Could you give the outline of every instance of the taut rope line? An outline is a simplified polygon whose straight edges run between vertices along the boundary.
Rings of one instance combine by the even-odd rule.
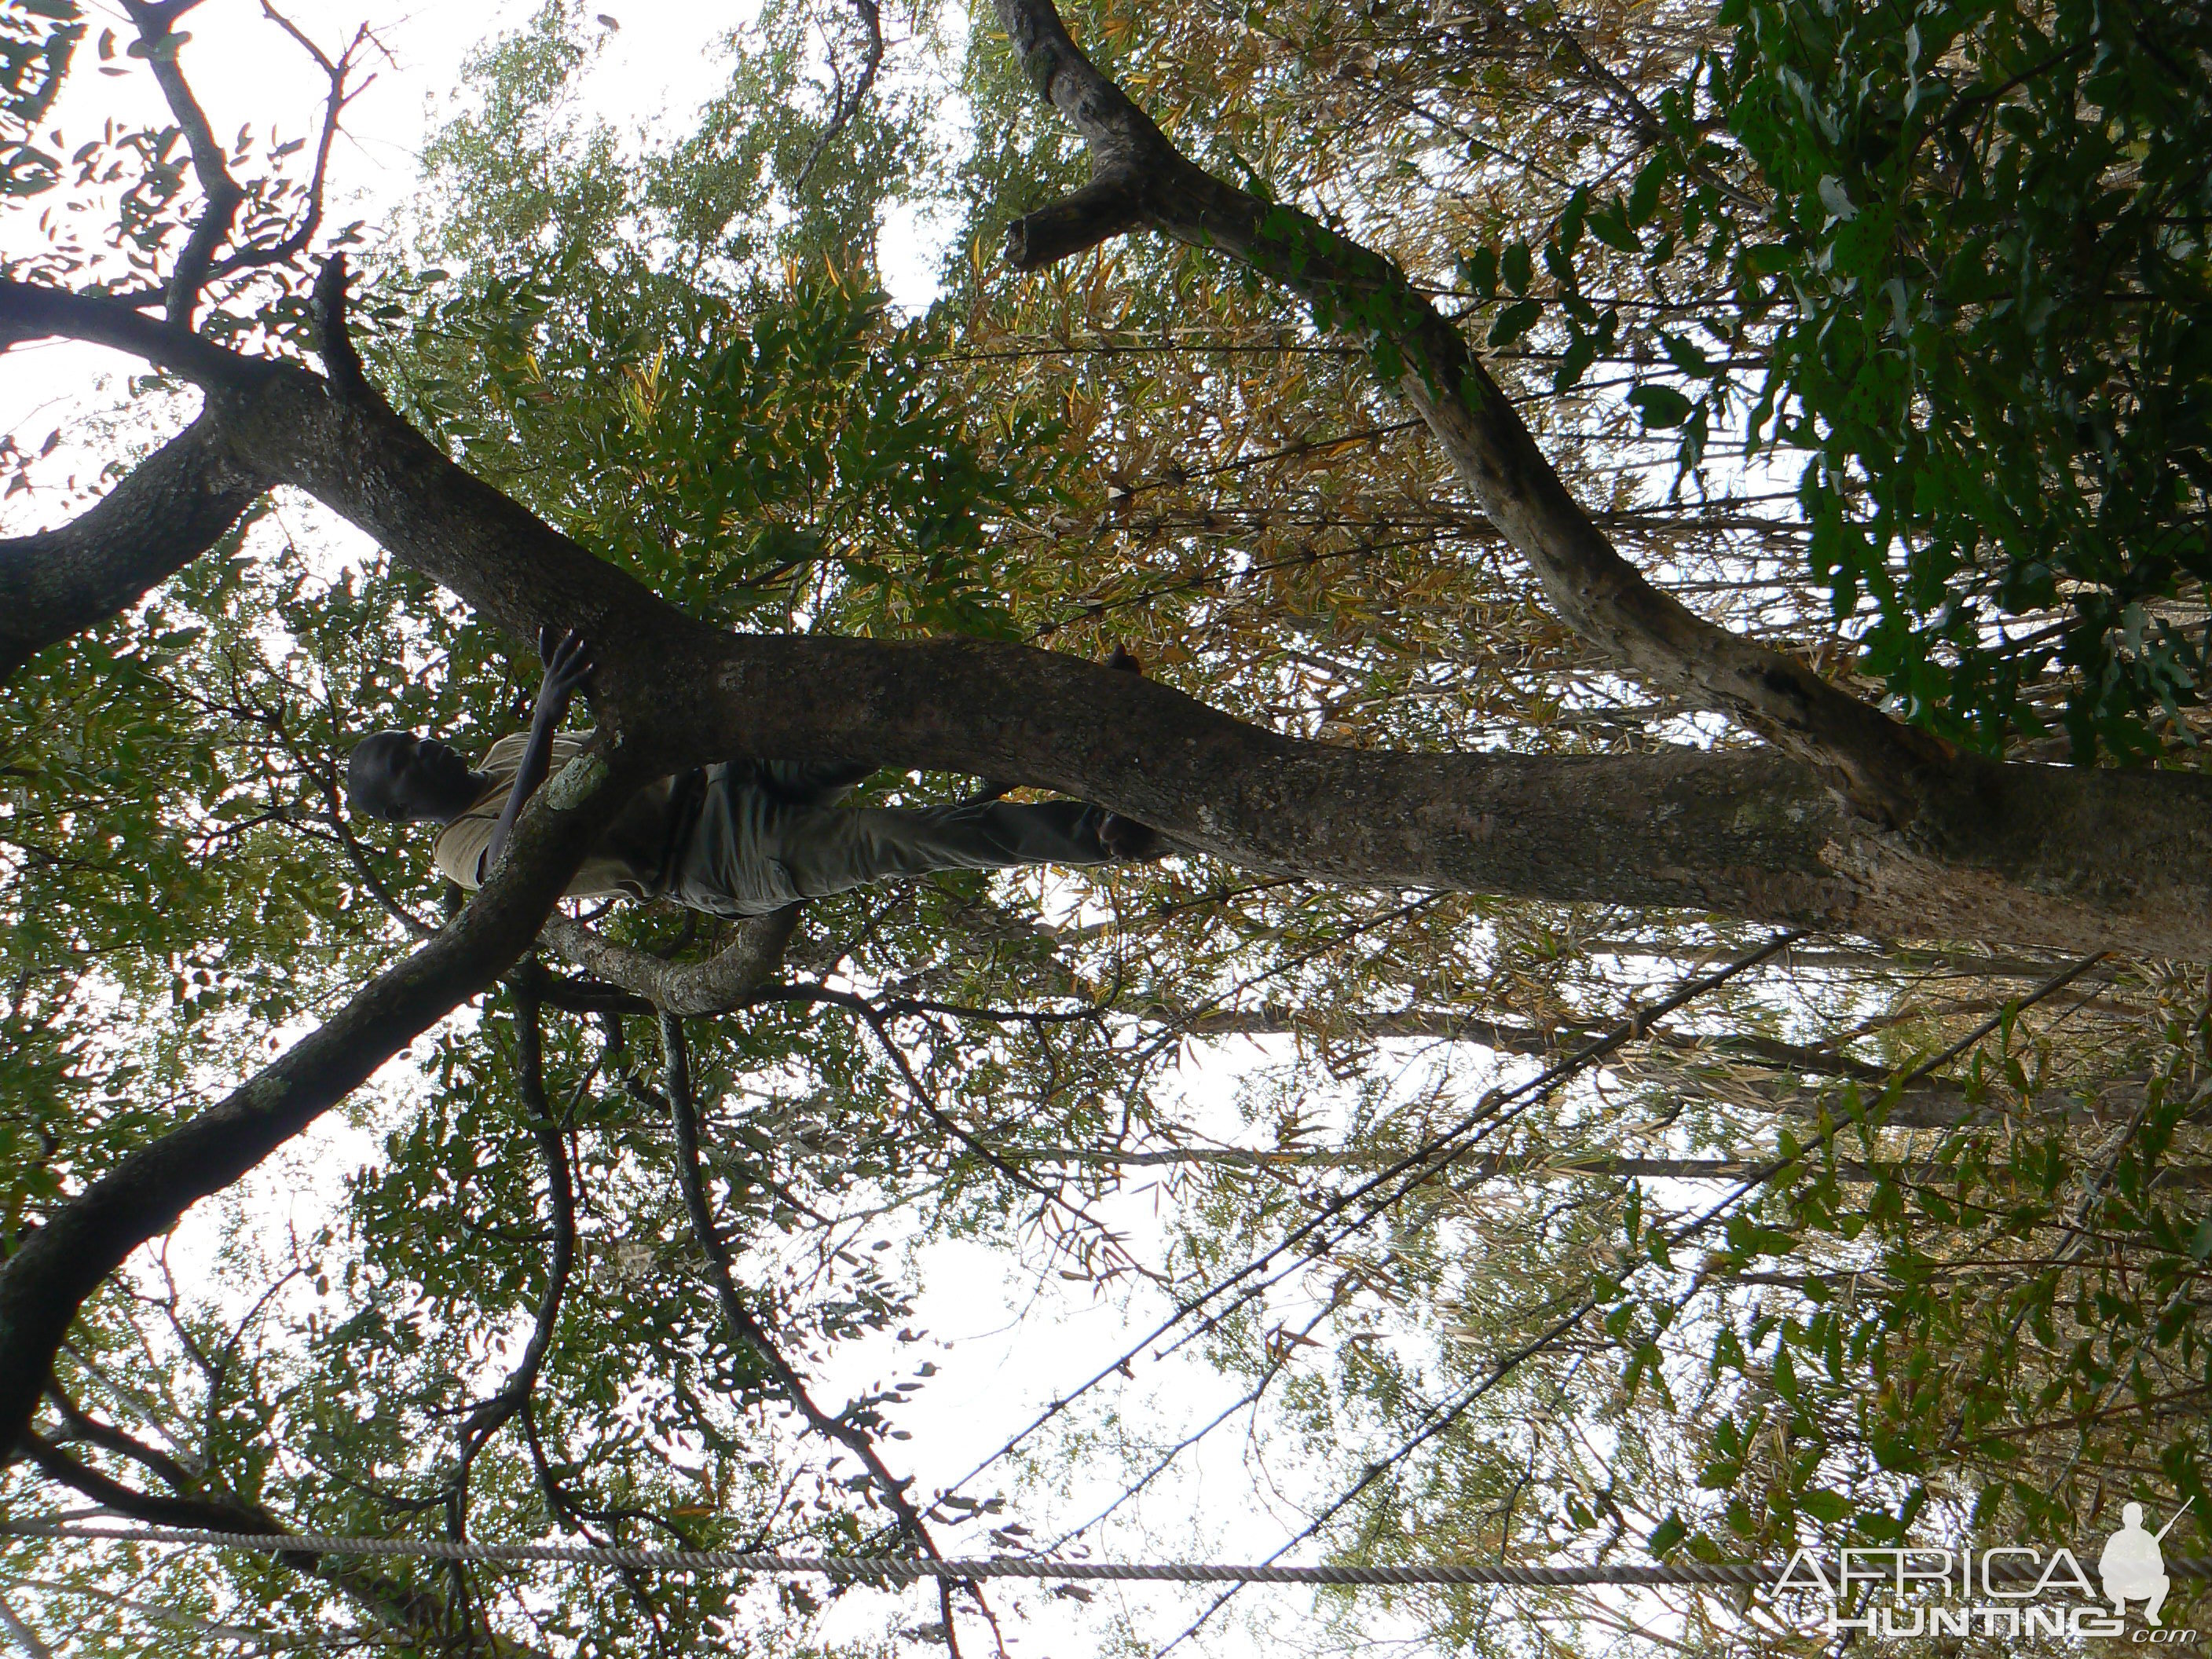
[[[1112,1563],[1014,1556],[941,1559],[915,1556],[809,1556],[551,1544],[499,1545],[470,1541],[355,1538],[309,1534],[232,1533],[148,1527],[101,1528],[0,1521],[0,1536],[252,1549],[263,1552],[513,1564],[545,1563],[638,1570],[822,1576],[841,1582],[905,1584],[925,1579],[1028,1578],[1038,1580],[1404,1586],[1430,1584],[1538,1588],[1589,1586],[1757,1587],[1780,1580],[1786,1563],[1764,1562],[1541,1566],[1431,1562],[1395,1566],[1285,1566],[1210,1563]],[[2168,1575],[2195,1578],[2212,1577],[2212,1558],[2167,1561]],[[1989,1563],[1992,1580],[2034,1577],[2034,1567]]]

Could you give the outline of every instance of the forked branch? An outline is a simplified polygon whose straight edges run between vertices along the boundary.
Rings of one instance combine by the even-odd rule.
[[[197,1],[124,0],[125,7],[138,29],[137,54],[144,58],[185,137],[204,201],[166,289],[166,315],[173,326],[190,328],[211,270],[215,252],[229,235],[246,194],[228,169],[224,152],[177,60],[183,38],[174,32],[173,25]]]
[[[333,61],[305,33],[263,0],[263,12],[306,51],[326,77],[328,87],[312,174],[306,189],[305,207],[299,222],[283,236],[273,243],[243,246],[216,264],[210,275],[218,277],[250,267],[264,267],[285,263],[307,252],[322,221],[329,159],[344,107],[375,81],[374,74],[349,86],[349,80],[358,53],[372,40],[366,25],[360,26],[341,57]]]
[[[1939,739],[1908,726],[1825,681],[1803,663],[1711,625],[1644,579],[1583,510],[1499,387],[1461,336],[1394,262],[1297,210],[1235,188],[1197,167],[1073,43],[1050,0],[994,0],[1032,85],[1077,128],[1091,152],[1094,179],[1085,189],[1014,224],[1006,239],[1009,262],[1034,270],[1143,224],[1188,245],[1222,252],[1308,299],[1322,322],[1373,349],[1389,380],[1420,416],[1486,515],[1533,568],[1561,617],[1647,684],[1729,714],[1819,772],[1866,817],[1904,828],[1921,817],[1929,793],[1957,767],[1972,767]]]
[[[300,220],[274,242],[241,245],[218,260],[218,252],[233,234],[240,210],[247,199],[178,59],[183,39],[173,26],[198,0],[124,0],[139,35],[135,52],[145,58],[185,139],[204,200],[169,281],[161,292],[167,319],[175,327],[190,329],[210,282],[240,270],[286,264],[306,250],[321,224],[328,161],[343,108],[369,82],[348,87],[356,55],[369,38],[365,25],[335,61],[264,0],[263,12],[307,52],[329,82],[313,167]]]

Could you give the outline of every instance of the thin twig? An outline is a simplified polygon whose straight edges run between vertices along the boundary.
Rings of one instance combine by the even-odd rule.
[[[731,1253],[714,1222],[704,1188],[688,1052],[681,1017],[664,1012],[659,1020],[665,1063],[665,1087],[677,1150],[677,1175],[696,1241],[707,1261],[715,1295],[732,1340],[756,1352],[781,1391],[818,1434],[847,1448],[859,1459],[908,1539],[928,1556],[942,1557],[922,1516],[907,1493],[912,1480],[900,1480],[884,1465],[871,1437],[858,1424],[825,1412],[814,1401],[802,1379],[738,1295]],[[953,1659],[959,1659],[951,1598],[952,1581],[938,1580],[945,1643]]]
[[[831,117],[791,185],[794,192],[803,187],[828,146],[853,118],[872,88],[885,52],[878,0],[851,0],[867,36],[861,69],[849,91],[843,88],[833,46],[830,51],[831,70],[838,85]]]

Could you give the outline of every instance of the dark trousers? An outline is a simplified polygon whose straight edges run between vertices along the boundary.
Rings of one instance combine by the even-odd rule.
[[[759,915],[801,899],[826,896],[888,878],[956,869],[991,869],[1043,863],[1084,865],[1111,860],[1097,834],[1103,810],[1072,800],[1021,805],[997,802],[915,808],[850,808],[835,804],[875,768],[840,763],[738,761],[707,768],[692,787],[698,807],[672,848],[665,895],[685,906],[722,915]]]

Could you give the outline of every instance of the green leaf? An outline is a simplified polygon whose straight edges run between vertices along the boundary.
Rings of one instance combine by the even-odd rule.
[[[1835,1492],[1821,1489],[1810,1489],[1795,1495],[1796,1507],[1823,1522],[1832,1525],[1842,1523],[1852,1513],[1850,1500]]]
[[[1631,227],[1625,205],[1617,204],[1610,208],[1592,210],[1588,222],[1589,229],[1601,242],[1623,252],[1635,253],[1640,250],[1640,240]]]
[[[1522,337],[1539,319],[1543,309],[1541,301],[1532,298],[1517,301],[1505,307],[1496,319],[1486,337],[1488,344],[1494,348],[1505,346]]]
[[[1660,385],[1644,385],[1632,389],[1627,395],[1627,403],[1639,410],[1646,429],[1661,429],[1680,427],[1688,416],[1692,407],[1691,400],[1673,388]]]
[[[1482,299],[1490,300],[1495,298],[1499,274],[1499,261],[1497,251],[1488,246],[1481,246],[1462,257],[1459,264],[1461,280],[1467,289]]]
[[[1653,158],[1640,169],[1632,186],[1626,205],[1626,217],[1630,225],[1639,228],[1650,222],[1657,210],[1662,188],[1671,171],[1671,159],[1662,154]]]
[[[1532,258],[1529,247],[1523,242],[1515,241],[1505,247],[1501,257],[1500,270],[1507,288],[1516,295],[1525,294],[1533,275]]]

